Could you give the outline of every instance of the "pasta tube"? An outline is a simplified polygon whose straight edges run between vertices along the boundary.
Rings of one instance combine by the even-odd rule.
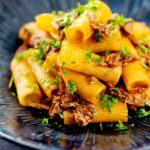
[[[133,22],[128,22],[125,26],[125,30],[133,36],[134,43],[135,42],[137,42],[150,34],[150,30],[148,26],[143,22],[139,22],[131,21]]]
[[[93,1],[89,2],[86,6],[89,11],[90,9],[90,13],[92,13],[92,15],[94,18],[94,22],[95,24],[102,23],[107,23],[108,21],[109,20],[110,20],[112,14],[111,10],[104,2],[95,0],[96,1]]]
[[[114,51],[115,52],[120,51],[120,46],[121,34],[118,28],[116,28],[116,29],[112,31],[112,32],[109,36],[99,40],[102,40],[99,42],[92,41],[92,39],[90,39],[87,41],[83,43],[79,43],[79,46],[83,48],[84,49],[91,49],[94,53],[105,52],[107,50],[111,51],[110,52]]]
[[[43,68],[47,71],[45,72],[48,72],[55,77],[56,77],[58,73],[57,70],[57,61],[58,53],[54,52],[53,54],[48,55],[46,59],[43,64]]]
[[[139,57],[135,48],[132,44],[130,40],[127,38],[123,36],[122,37],[120,43],[120,47],[121,45],[120,49],[125,48],[131,55],[131,57],[139,58]]]
[[[99,106],[96,107],[95,117],[94,118],[91,122],[92,123],[107,122],[118,122],[118,120],[125,122],[127,122],[128,118],[128,110],[126,104],[122,102],[120,102],[116,103],[112,108],[110,113],[108,110],[104,109],[103,109]],[[63,113],[64,123],[66,125],[76,124],[75,119],[74,121],[73,115],[72,113],[68,111],[64,111]]]
[[[100,82],[94,77],[89,77],[79,73],[68,70],[67,69],[67,73],[64,72],[65,70],[60,73],[64,80],[67,85],[68,81],[72,81],[76,83],[77,85],[77,93],[83,98],[89,102],[94,104],[96,104],[94,105],[99,104],[100,97],[101,97],[104,92],[106,88],[105,85],[104,85]]]
[[[41,14],[37,16],[36,16],[35,20],[36,18],[36,23],[37,27],[41,29],[50,33],[50,34],[54,34],[53,35],[58,33],[58,32],[54,25],[54,22],[57,17],[58,16],[48,13],[45,13]]]
[[[88,39],[90,38],[93,33],[90,23],[90,19],[88,14],[87,16],[87,13],[83,13],[80,17],[79,15],[79,18],[76,19],[68,29],[66,29],[66,36],[67,40],[71,41],[72,42],[80,42],[80,41],[84,42]]]
[[[37,35],[41,37],[47,37],[46,33],[45,32],[41,30],[37,27],[35,22],[30,22],[22,26],[20,30],[19,31],[19,38],[25,41],[25,40],[29,40],[29,38],[33,35]]]
[[[19,101],[19,103],[23,106],[30,106],[30,103],[36,103],[40,102],[42,95],[40,89],[33,73],[32,72],[30,67],[25,60],[19,61],[18,61],[14,58],[11,63],[11,68],[14,79],[15,84]]]
[[[61,50],[59,54],[58,59],[57,61],[58,65],[62,65],[63,63],[63,67],[69,69],[82,73],[92,76],[94,76],[97,78],[106,82],[108,82],[114,85],[118,82],[121,75],[122,69],[121,65],[113,68],[101,66],[102,65],[97,64],[97,62],[100,63],[100,56],[96,55],[97,54],[92,54],[92,58],[93,57],[95,62],[93,62],[89,59],[85,58],[87,57],[87,51],[84,50],[80,48],[76,45],[70,43],[66,41],[64,42],[63,42]]]
[[[145,88],[149,87],[150,84],[148,75],[146,71],[142,65],[140,61],[133,61],[135,62],[131,62],[127,65],[123,67],[122,73],[122,77],[126,86],[127,90],[130,92],[136,92],[139,88],[143,87],[147,87]]]
[[[52,91],[56,89],[57,89],[57,86],[54,82],[53,84],[54,78],[54,77],[46,72],[43,67],[38,64],[38,62],[31,57],[30,59],[28,56],[27,60],[37,80],[44,92],[47,96],[47,97],[51,99],[52,97]]]

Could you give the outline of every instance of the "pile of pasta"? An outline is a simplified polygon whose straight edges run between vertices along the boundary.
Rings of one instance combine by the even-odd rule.
[[[53,118],[59,115],[63,118],[65,125],[76,124],[83,126],[85,126],[90,123],[128,121],[128,109],[135,109],[138,107],[143,107],[149,102],[150,94],[150,30],[146,23],[134,21],[130,18],[126,18],[121,15],[112,13],[111,9],[102,1],[92,0],[85,5],[78,4],[77,7],[69,12],[56,12],[39,14],[35,19],[35,22],[28,23],[22,26],[19,32],[19,38],[22,39],[23,43],[17,50],[11,62],[11,69],[20,105],[27,107],[34,107],[40,109],[45,109],[49,111],[50,118]]]

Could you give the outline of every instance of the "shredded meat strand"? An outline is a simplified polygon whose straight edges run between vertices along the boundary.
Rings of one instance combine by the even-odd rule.
[[[86,126],[94,117],[94,111],[93,113],[94,106],[85,101],[80,99],[74,94],[69,93],[62,78],[60,77],[61,80],[58,91],[55,92],[54,97],[52,101],[52,105],[49,111],[49,115],[53,118],[54,117],[59,113],[62,113],[64,109],[65,110],[72,111],[74,118],[77,123],[82,126]]]

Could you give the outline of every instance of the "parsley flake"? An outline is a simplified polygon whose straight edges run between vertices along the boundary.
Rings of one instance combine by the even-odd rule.
[[[72,18],[71,14],[68,14],[64,19],[64,20],[60,25],[61,28],[64,28],[68,26],[69,26],[72,22],[71,16]]]
[[[129,51],[126,47],[122,47],[124,48],[121,48],[121,55],[127,57],[131,57],[131,53]]]
[[[49,122],[49,118],[43,118],[41,121],[43,125],[48,125]]]
[[[100,31],[96,33],[95,36],[96,41],[99,42],[102,35],[102,33]]]
[[[16,60],[18,61],[22,61],[24,59],[25,53],[19,53],[21,54],[17,54],[15,57]]]
[[[141,51],[142,52],[146,54],[147,52],[148,54],[148,48],[144,47],[146,46],[140,45],[139,47]]]
[[[119,25],[120,26],[124,26],[125,24],[126,23],[132,20],[131,18],[127,18],[122,15],[118,15],[112,20],[111,25],[114,26]]]
[[[148,111],[144,108],[142,108],[138,110],[137,113],[137,117],[140,118],[150,116],[150,110]]]
[[[8,87],[11,88],[13,84],[14,80],[14,79],[12,75],[9,81]]]
[[[69,71],[67,70],[63,70],[63,74],[67,75],[68,73],[69,75]]]
[[[69,90],[71,94],[72,92],[72,94],[76,92],[77,90],[77,86],[75,82],[71,81],[69,81],[68,84]]]
[[[116,130],[121,131],[127,130],[129,128],[125,125],[124,125],[122,121],[120,120],[119,120],[117,125],[116,123]]]
[[[83,4],[82,6],[80,3],[77,3],[77,8],[75,10],[76,13],[80,15],[81,14],[83,13],[85,8]]]
[[[100,122],[99,126],[101,130],[102,132],[103,130],[103,124],[101,123]]]
[[[111,96],[107,94],[104,94],[102,97],[101,101],[100,99],[100,104],[101,108],[106,109],[110,110],[108,111],[111,112],[111,109],[114,105],[115,104],[118,102],[118,97]]]
[[[16,93],[15,92],[11,92],[11,94],[13,97],[17,97]]]

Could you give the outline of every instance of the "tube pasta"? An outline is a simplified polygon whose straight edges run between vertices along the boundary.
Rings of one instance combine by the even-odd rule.
[[[46,59],[43,64],[43,68],[48,72],[55,77],[56,77],[58,73],[57,70],[57,61],[58,53],[55,52],[55,53],[48,55]]]
[[[119,102],[115,104],[112,108],[111,112],[110,112],[107,110],[103,109],[99,106],[96,107],[95,117],[94,118],[91,122],[91,123],[104,122],[118,122],[116,121],[120,120],[124,122],[127,122],[128,118],[128,110],[126,104],[122,102]],[[76,124],[75,119],[74,121],[73,115],[72,113],[68,111],[64,111],[63,113],[64,123],[66,125]]]
[[[122,67],[120,66],[114,68],[104,67],[100,65],[94,64],[96,63],[89,62],[85,59],[87,51],[83,50],[76,45],[70,43],[66,41],[64,41],[62,45],[62,47],[57,60],[58,65],[60,65],[64,64],[63,67],[69,69],[92,76],[94,76],[99,79],[103,80],[103,81],[111,83],[114,85],[118,82],[121,75],[122,69]],[[101,58],[95,54],[92,55],[96,58]]]
[[[94,18],[94,23],[98,24],[99,23],[107,23],[108,21],[109,20],[110,20],[112,13],[110,9],[104,2],[100,1],[94,1],[94,2],[92,1],[88,3],[86,7],[90,10],[92,10],[89,12],[93,14],[91,14]],[[94,11],[92,8],[93,5],[97,7],[96,8]]]
[[[19,101],[19,103],[23,106],[29,106],[31,102],[32,103],[36,103],[40,102],[42,95],[39,87],[34,75],[31,70],[30,67],[25,60],[21,61],[21,62],[16,60],[14,57],[11,63],[11,68],[13,75],[16,88]]]
[[[129,92],[134,92],[138,90],[138,89],[142,87],[147,87],[145,88],[149,87],[150,84],[148,75],[146,71],[142,65],[140,61],[134,61],[136,62],[131,62],[127,65],[123,67],[122,73],[122,77],[125,83],[126,87]]]
[[[139,57],[135,48],[132,44],[130,40],[127,38],[123,36],[122,37],[122,38],[120,42],[120,47],[121,45],[120,50],[122,48],[126,48],[131,55],[131,57],[139,58]]]
[[[41,14],[37,16],[36,16],[35,20],[36,18],[36,23],[37,27],[43,30],[48,32],[53,35],[58,34],[58,32],[54,25],[54,20],[56,20],[57,16],[49,13],[45,13]]]
[[[53,83],[54,77],[46,72],[43,67],[39,65],[37,61],[31,58],[27,58],[27,60],[37,80],[44,92],[47,96],[47,97],[51,99],[52,97],[52,91],[56,89],[57,89],[57,85]]]
[[[78,19],[77,18],[67,30],[66,28],[66,36],[67,40],[71,41],[72,42],[78,42],[82,41],[83,42],[90,38],[93,33],[90,23],[90,19],[88,14],[87,13],[83,13]]]
[[[29,39],[32,35],[38,35],[44,37],[46,37],[47,36],[45,32],[41,30],[37,27],[35,22],[30,22],[22,26],[20,30],[19,31],[19,38],[25,41]]]
[[[95,53],[104,52],[108,50],[111,52],[116,52],[120,51],[120,44],[121,38],[121,34],[118,28],[116,29],[112,32],[112,34],[107,37],[103,38],[102,40],[100,39],[102,41],[96,42],[92,41],[92,39],[90,39],[87,41],[83,43],[81,43],[78,45],[84,49],[90,49]]]
[[[63,73],[63,71],[60,73],[66,83],[67,84],[70,80],[76,83],[77,85],[77,93],[86,100],[91,103],[96,104],[94,105],[99,104],[99,101],[106,88],[105,85],[104,85],[100,82],[94,77],[89,77],[79,73],[68,70],[68,73],[66,74]]]

